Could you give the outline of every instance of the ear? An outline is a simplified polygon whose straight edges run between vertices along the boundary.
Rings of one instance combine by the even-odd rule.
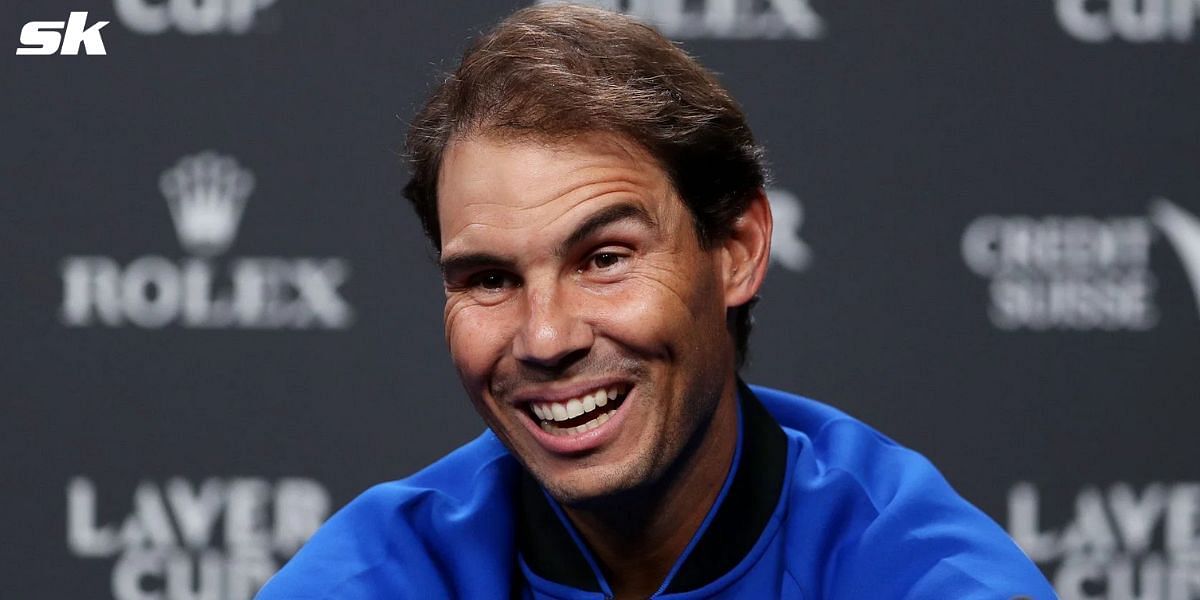
[[[731,232],[722,243],[722,251],[725,303],[727,308],[743,305],[755,297],[762,284],[768,267],[773,223],[769,202],[764,191],[759,188],[743,213],[736,218]]]

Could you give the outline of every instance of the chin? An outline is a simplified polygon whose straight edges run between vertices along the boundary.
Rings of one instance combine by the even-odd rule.
[[[534,476],[554,499],[561,504],[576,507],[584,507],[601,503],[645,488],[653,479],[649,462],[640,460],[638,464],[614,465],[603,465],[588,467],[578,467],[571,472],[557,476],[545,476],[533,470]]]

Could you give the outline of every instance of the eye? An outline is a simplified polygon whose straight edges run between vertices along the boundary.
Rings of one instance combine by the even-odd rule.
[[[623,249],[610,249],[593,252],[578,270],[580,274],[595,278],[614,278],[620,276],[630,264],[631,258],[630,254]]]
[[[471,277],[470,286],[488,291],[499,291],[509,287],[515,287],[516,283],[514,279],[511,275],[501,271],[484,271]]]
[[[601,252],[592,256],[589,261],[591,265],[598,269],[604,270],[617,265],[625,257],[621,255],[613,252]]]

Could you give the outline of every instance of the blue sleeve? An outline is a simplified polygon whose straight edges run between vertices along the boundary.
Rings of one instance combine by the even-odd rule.
[[[387,488],[397,484],[384,484],[367,491],[333,516],[258,594],[255,600],[303,600],[431,597],[425,594],[447,597],[453,594],[442,585],[433,556],[424,546],[425,536],[414,528],[408,516],[420,517],[426,502],[419,498],[396,499],[398,491]],[[414,512],[418,514],[405,516],[399,512]]]
[[[514,563],[512,511],[509,488],[517,465],[498,451],[499,443],[484,438],[448,456],[408,479],[377,485],[358,497],[328,520],[286,566],[262,588],[256,600],[359,600],[385,598],[497,597],[506,595],[511,586]]]
[[[838,457],[835,463],[826,465],[824,477],[843,480],[846,487],[864,495],[869,514],[860,521],[861,529],[843,539],[834,552],[824,581],[829,582],[826,598],[889,598],[917,600],[965,599],[1008,600],[1024,597],[1034,600],[1050,600],[1058,598],[1040,571],[993,520],[960,497],[929,461],[917,453],[900,446],[855,420],[845,419],[828,422],[814,441],[820,455]]]

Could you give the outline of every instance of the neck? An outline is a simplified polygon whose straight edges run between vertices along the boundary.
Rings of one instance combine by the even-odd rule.
[[[731,467],[737,443],[737,401],[736,382],[730,381],[725,387],[707,427],[693,436],[693,441],[683,448],[673,467],[656,483],[606,500],[603,506],[562,507],[597,557],[617,598],[646,598],[658,589],[697,531],[716,500]]]

